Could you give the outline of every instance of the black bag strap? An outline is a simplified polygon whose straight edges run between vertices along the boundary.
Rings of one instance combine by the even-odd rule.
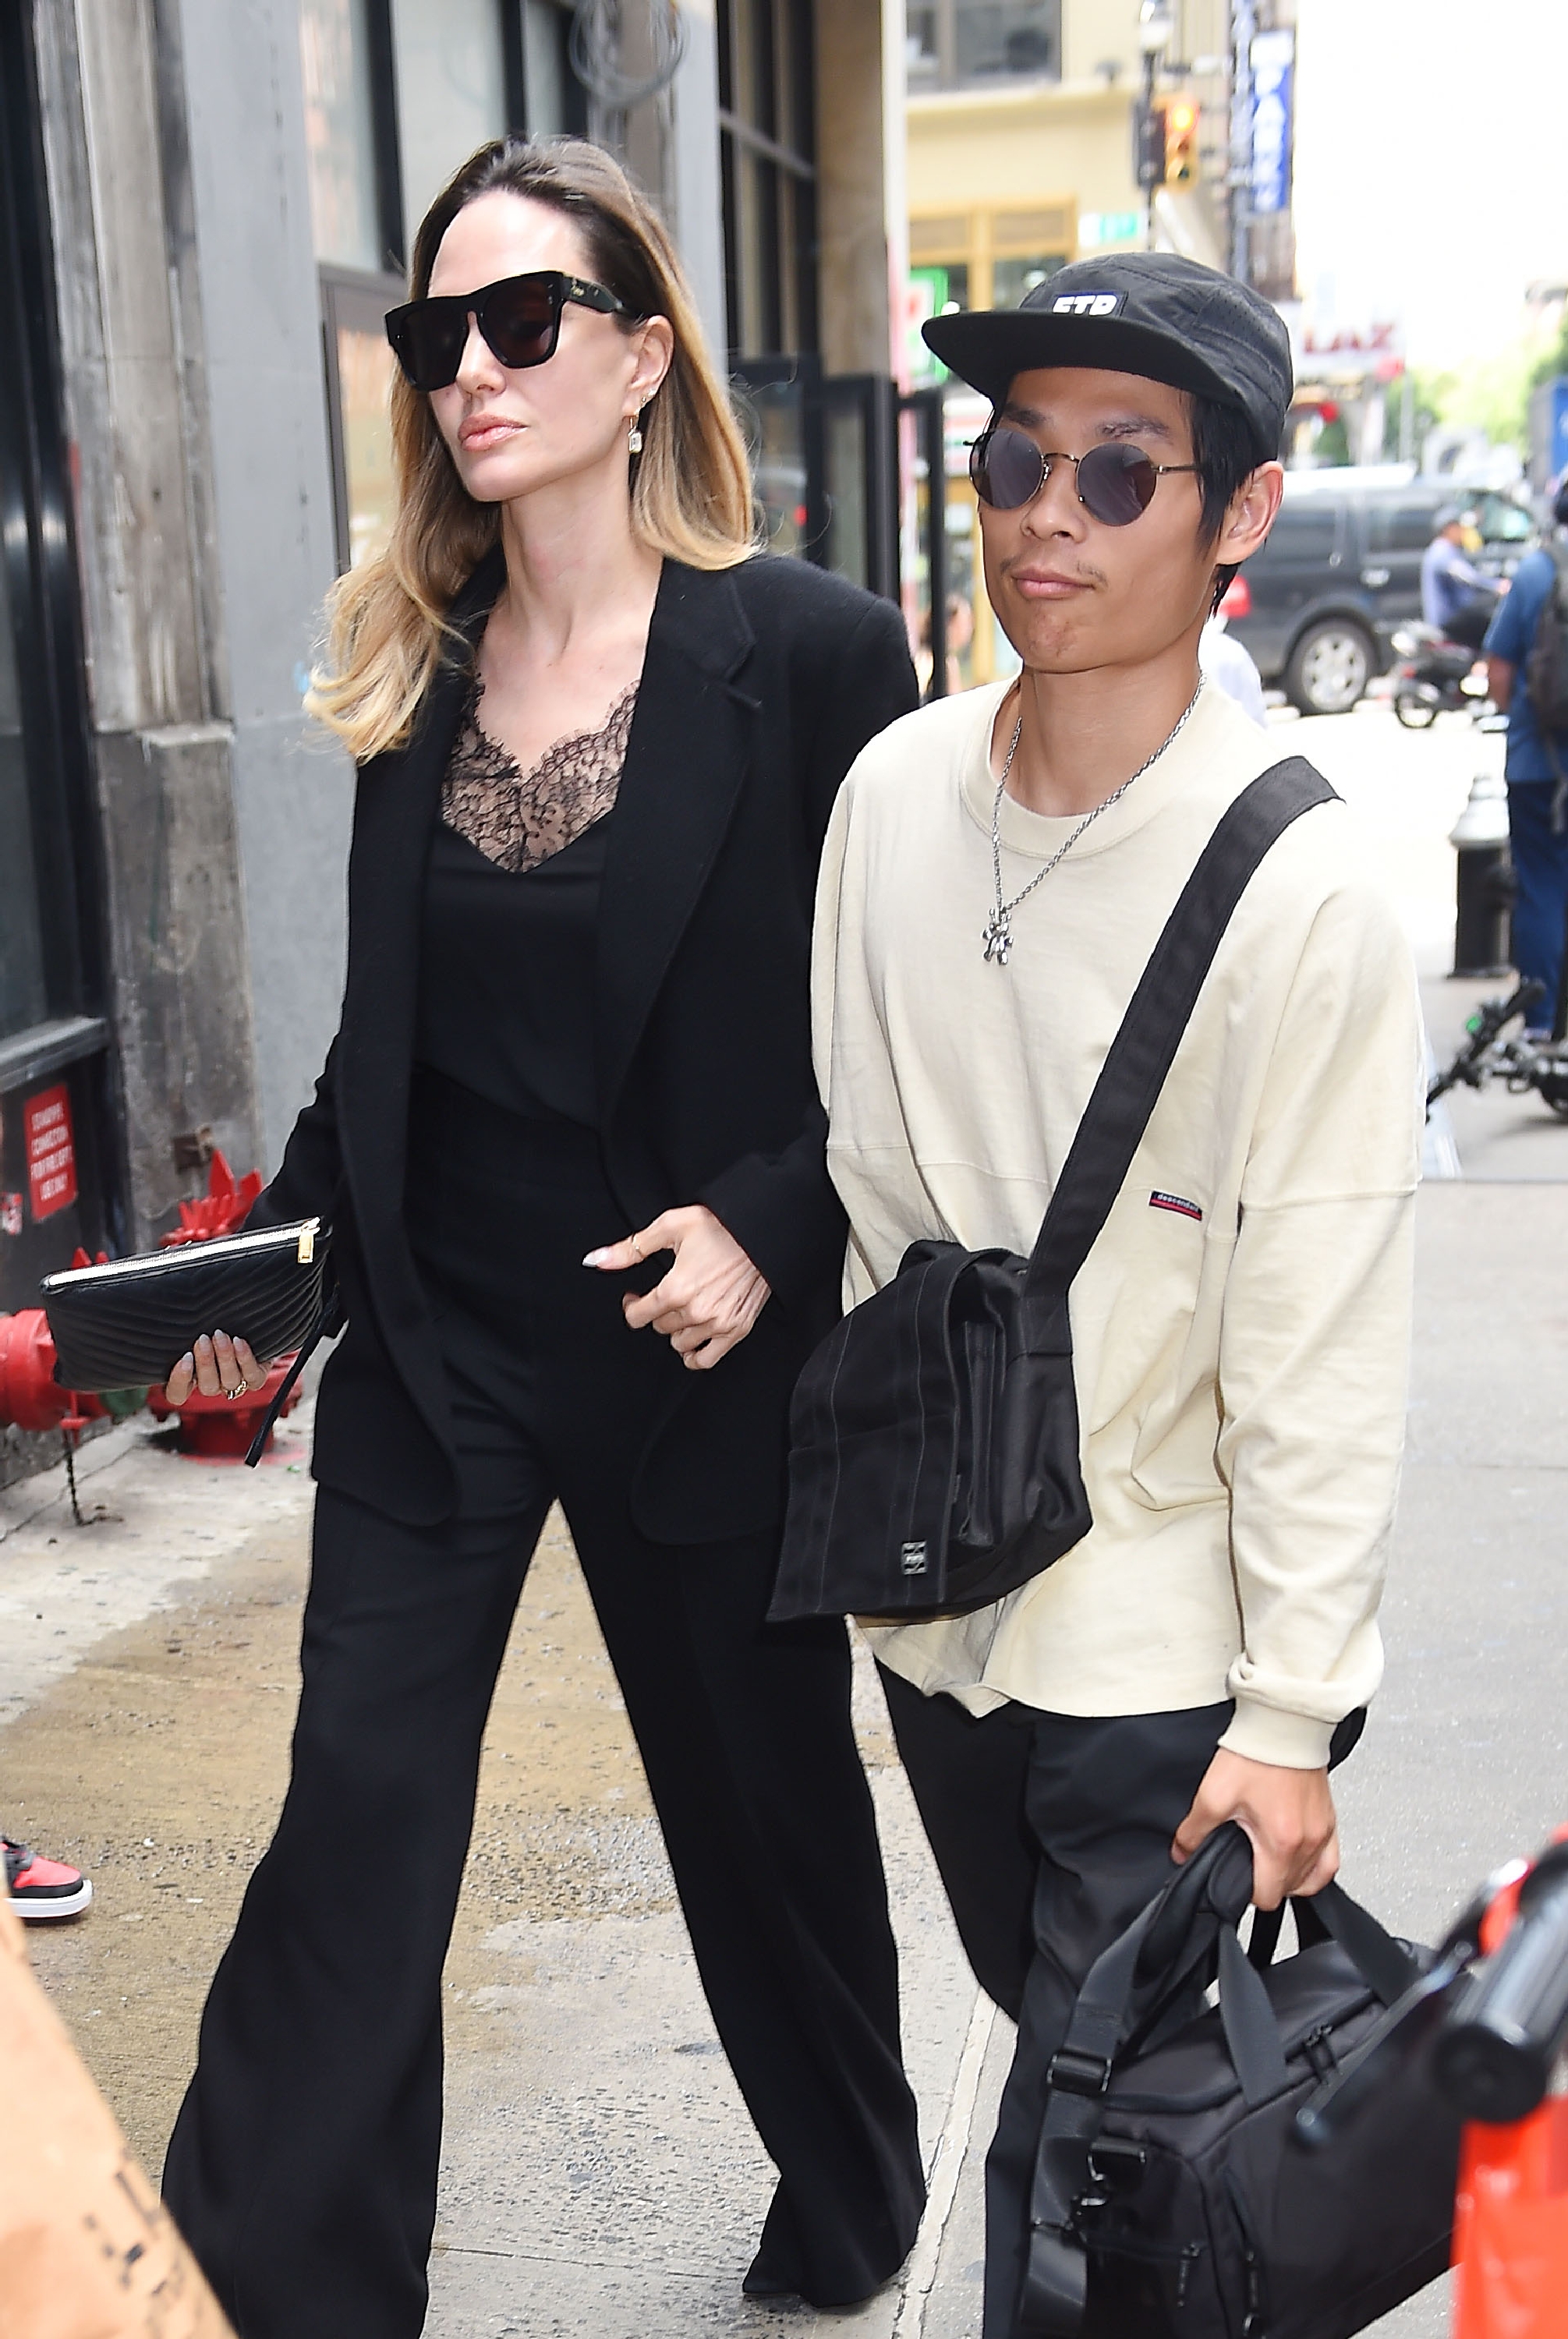
[[[271,1401],[244,1456],[245,1467],[256,1468],[263,1457],[267,1442],[299,1377],[322,1338],[333,1336],[342,1328],[343,1319],[340,1297],[334,1284]]]
[[[1225,931],[1250,879],[1277,838],[1307,810],[1336,798],[1336,793],[1308,762],[1297,755],[1278,763],[1252,781],[1223,814],[1177,902],[1145,968],[1079,1125],[1029,1262],[1025,1288],[1031,1296],[1065,1293],[1081,1268],[1123,1184]]]
[[[1374,1916],[1334,1881],[1309,1897],[1297,1898],[1290,1904],[1296,1915],[1298,1942],[1304,1948],[1332,1939],[1342,1949],[1385,2007],[1392,2006],[1420,1977],[1421,1969],[1413,1958]],[[1247,1955],[1255,1968],[1264,1971],[1272,1961],[1283,1924],[1285,1903],[1273,1910],[1257,1912]]]
[[[1048,2066],[1049,2091],[1031,2186],[1029,2246],[1016,2315],[1016,2329],[1030,2339],[1077,2339],[1087,2298],[1087,2257],[1072,2222],[1074,2204],[1086,2186],[1090,2152],[1100,2131],[1115,2058],[1129,2035],[1134,1992],[1152,1939],[1159,1966],[1186,1969],[1190,1963],[1190,1937],[1202,1922],[1234,1919],[1245,1905],[1245,1879],[1250,1880],[1250,1849],[1240,1829],[1229,1823],[1210,1836],[1176,1878],[1155,1896],[1093,1964],[1076,1999],[1062,2044]]]

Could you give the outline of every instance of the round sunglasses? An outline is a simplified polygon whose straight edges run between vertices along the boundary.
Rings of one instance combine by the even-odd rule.
[[[1031,436],[1003,423],[994,423],[971,446],[970,476],[981,500],[996,510],[1014,510],[1033,501],[1057,462],[1072,463],[1078,499],[1095,519],[1113,528],[1131,524],[1149,507],[1159,479],[1171,473],[1198,472],[1197,464],[1158,464],[1137,446],[1113,440],[1096,447],[1081,457],[1040,449]]]
[[[510,370],[541,365],[556,353],[564,306],[570,302],[612,315],[628,315],[625,302],[604,286],[556,271],[537,271],[501,280],[466,295],[428,297],[392,310],[385,317],[386,335],[411,387],[428,394],[455,381],[468,340],[470,316],[497,360]]]

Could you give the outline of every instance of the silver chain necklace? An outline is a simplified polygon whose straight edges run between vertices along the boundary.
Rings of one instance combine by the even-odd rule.
[[[993,802],[991,829],[995,906],[982,934],[985,962],[1006,966],[1012,946],[1011,915],[1055,869],[1094,821],[1114,805],[1173,744],[1193,711],[1203,686],[1202,680],[1169,735],[1134,773],[1081,819],[1058,850],[1011,901],[1004,900],[1001,873],[1001,808],[1023,725],[1021,703]]]

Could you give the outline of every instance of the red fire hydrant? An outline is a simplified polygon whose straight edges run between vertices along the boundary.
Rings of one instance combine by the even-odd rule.
[[[237,1181],[221,1150],[214,1150],[211,1164],[207,1196],[178,1204],[179,1227],[161,1239],[160,1248],[181,1248],[190,1243],[240,1232],[251,1209],[263,1189],[260,1172],[252,1170]]]
[[[97,1396],[70,1392],[54,1382],[55,1350],[43,1309],[35,1308],[0,1316],[0,1423],[36,1433],[60,1427],[78,1431],[89,1419],[104,1417],[111,1408]]]

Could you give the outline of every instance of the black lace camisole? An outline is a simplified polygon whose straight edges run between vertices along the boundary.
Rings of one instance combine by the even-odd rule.
[[[597,1126],[592,1018],[598,901],[606,843],[636,705],[636,685],[621,694],[598,728],[560,739],[526,773],[480,726],[481,684],[476,676],[446,774],[426,877],[416,1060],[508,1110],[529,1118],[561,1116],[587,1127]]]

